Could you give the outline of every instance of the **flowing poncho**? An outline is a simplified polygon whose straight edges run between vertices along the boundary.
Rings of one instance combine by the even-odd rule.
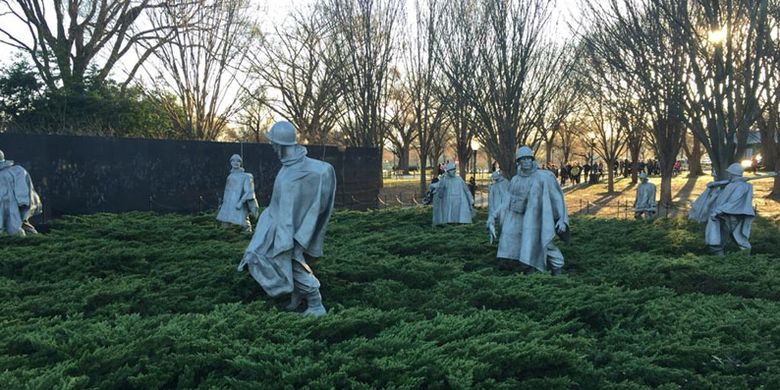
[[[270,297],[293,292],[292,261],[297,261],[306,266],[304,254],[314,257],[321,257],[326,228],[334,207],[336,184],[335,172],[331,164],[306,157],[306,148],[297,144],[291,156],[282,160],[283,165],[275,180],[270,204],[263,212],[259,218],[256,230],[238,267],[239,271],[249,264],[257,265],[258,271],[253,276]]]
[[[556,235],[556,223],[561,220],[568,225],[568,217],[562,191],[553,174],[545,170],[534,169],[530,174],[523,176],[521,171],[513,178],[509,186],[509,193],[499,212],[505,215],[502,225],[497,257],[517,260],[540,271],[545,271],[547,267],[547,249]],[[523,186],[529,190],[526,195]]]
[[[656,187],[653,183],[645,182],[647,183],[642,183],[637,187],[636,196],[635,200],[634,207],[635,212],[656,211],[657,207],[656,198]]]
[[[258,206],[255,194],[253,176],[245,172],[243,168],[239,168],[231,171],[226,181],[222,203],[219,209],[216,219],[222,222],[243,226],[247,225],[247,216],[256,211]],[[240,208],[235,207],[240,204]]]
[[[31,177],[25,169],[18,165],[14,165],[13,162],[6,160],[3,167],[0,167],[0,232],[4,231],[10,234],[16,234],[21,230],[22,222],[34,215],[42,213],[42,205],[39,196],[34,189]]]
[[[458,176],[451,176],[447,174],[441,176],[439,181],[431,186],[433,193],[433,224],[437,225],[453,223],[468,224],[472,223],[472,210],[473,198],[464,181]]]

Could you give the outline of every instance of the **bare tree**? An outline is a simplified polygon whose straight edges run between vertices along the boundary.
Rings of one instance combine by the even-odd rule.
[[[573,155],[573,148],[581,131],[580,128],[580,116],[576,111],[562,121],[557,133],[560,139],[560,143],[562,155],[561,167],[565,165],[565,164],[570,162]]]
[[[440,28],[434,46],[438,66],[444,69],[446,78],[442,86],[448,99],[446,106],[446,121],[452,130],[453,148],[458,156],[460,176],[465,179],[466,172],[473,153],[471,145],[477,123],[475,122],[474,111],[462,86],[475,84],[475,80],[478,61],[478,48],[474,43],[477,36],[477,17],[477,0],[458,0],[441,4],[441,18],[439,24]]]
[[[402,84],[394,82],[390,90],[390,97],[388,101],[390,107],[391,115],[389,121],[389,132],[387,138],[392,153],[398,157],[398,162],[397,169],[402,170],[404,174],[409,174],[410,154],[412,147],[418,136],[415,125],[415,119],[411,100],[408,94],[408,91],[404,89]],[[397,77],[393,77],[393,81],[402,81]]]
[[[388,74],[395,52],[398,26],[403,15],[402,3],[398,0],[323,0],[325,13],[335,38],[332,47],[339,62],[337,79],[343,90],[343,103],[349,111],[341,117],[340,126],[347,142],[353,146],[383,147],[386,127],[385,116]]]
[[[671,183],[674,164],[680,149],[686,126],[683,114],[688,71],[687,62],[680,35],[665,9],[653,2],[662,0],[610,0],[605,3],[589,0],[587,17],[592,26],[583,39],[593,61],[604,61],[604,69],[621,74],[626,84],[630,86],[649,122],[662,176],[660,196],[660,203],[669,206],[672,200]],[[614,82],[604,78],[604,85],[608,86]],[[641,124],[643,115],[638,118]]]
[[[682,146],[688,162],[689,177],[704,175],[701,163],[701,159],[704,152],[700,141],[689,132],[684,137],[683,145]]]
[[[428,161],[433,166],[435,162],[443,153],[446,141],[444,122],[446,106],[446,97],[443,93],[435,57],[436,42],[438,27],[436,16],[438,8],[437,0],[429,0],[425,3],[415,2],[415,20],[408,30],[403,58],[406,71],[404,87],[405,92],[410,100],[413,117],[413,124],[418,143],[417,148],[420,160],[420,193],[424,194],[427,188],[427,175]]]
[[[475,134],[491,156],[497,160],[505,173],[510,176],[514,175],[516,169],[514,156],[516,148],[521,144],[533,145],[539,135],[538,126],[548,109],[553,98],[563,87],[565,78],[558,71],[569,67],[558,65],[567,60],[566,52],[545,38],[545,29],[549,24],[551,4],[543,0],[482,0],[468,5],[467,9],[474,13],[462,23],[474,23],[474,43],[477,47],[477,66],[472,77],[464,80],[456,76],[453,67],[443,66],[443,70],[453,85],[467,100],[474,113],[477,130]]]
[[[4,9],[4,14],[11,16],[26,27],[27,37],[16,35],[10,27],[13,23],[0,25],[0,42],[19,50],[28,55],[48,89],[52,91],[79,91],[83,89],[88,72],[92,68],[93,72],[89,76],[93,82],[102,82],[128,53],[132,53],[143,42],[145,48],[138,53],[136,62],[121,84],[123,88],[133,79],[140,65],[175,32],[170,24],[147,25],[149,15],[165,9],[179,8],[178,2],[139,0],[69,1],[1,0],[0,4]],[[190,19],[182,19],[180,23]]]
[[[771,34],[769,0],[730,0],[726,1],[708,0],[655,0],[665,8],[677,36],[689,59],[691,79],[686,100],[686,112],[691,119],[691,130],[706,150],[712,162],[714,174],[721,179],[726,177],[726,168],[742,156],[746,146],[749,130],[761,116],[769,101],[762,101],[760,97],[765,86],[762,81],[763,75],[778,73],[777,43],[772,41]]]
[[[593,94],[586,100],[585,109],[586,117],[584,122],[583,122],[585,133],[592,137],[595,142],[594,147],[595,151],[605,162],[606,168],[608,175],[608,193],[614,193],[614,165],[620,155],[621,155],[626,144],[626,137],[627,129],[621,122],[620,117],[621,107],[618,106],[614,100],[610,101],[602,94]]]
[[[545,162],[549,164],[552,160],[552,154],[554,145],[558,134],[564,127],[567,119],[579,109],[579,105],[582,95],[582,86],[573,78],[569,78],[567,84],[553,99],[548,110],[542,119],[538,129],[539,133],[539,141],[543,142],[545,153]],[[567,75],[566,71],[561,74]]]
[[[344,110],[340,103],[341,91],[337,70],[341,65],[335,54],[333,37],[329,30],[328,21],[324,18],[319,4],[305,11],[296,13],[290,16],[288,25],[277,26],[274,32],[263,43],[260,50],[251,55],[251,64],[250,73],[258,76],[274,93],[268,95],[268,107],[277,114],[293,123],[298,131],[301,141],[305,143],[327,143],[329,135],[335,127]]]
[[[152,21],[153,26],[175,26],[176,33],[170,42],[159,47],[154,53],[156,60],[153,66],[143,67],[156,86],[149,93],[158,98],[172,92],[175,101],[159,98],[160,102],[170,115],[177,131],[183,138],[203,140],[215,140],[226,127],[230,119],[241,110],[241,96],[239,85],[243,85],[242,76],[238,70],[245,63],[251,40],[250,29],[253,24],[248,11],[248,0],[214,1],[193,3],[181,8],[168,8]],[[186,27],[186,18],[197,18],[199,24],[195,27]]]
[[[272,124],[272,119],[268,107],[267,96],[264,90],[258,88],[254,91],[243,96],[243,101],[241,105],[241,110],[237,116],[237,124],[241,127],[235,132],[237,139],[259,143],[267,139],[264,135],[269,129]]]

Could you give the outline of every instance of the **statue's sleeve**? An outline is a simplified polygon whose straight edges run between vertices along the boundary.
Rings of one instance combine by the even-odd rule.
[[[19,206],[31,206],[31,179],[28,180],[29,174],[25,170],[20,167],[15,167],[17,168],[12,176],[14,184],[14,194],[16,201]]]
[[[246,178],[243,182],[243,187],[242,192],[243,192],[241,200],[243,202],[251,202],[256,199],[254,188],[254,183],[252,174],[246,174]]]
[[[554,219],[557,223],[557,221],[562,221],[568,225],[569,222],[566,208],[564,196],[560,187],[554,177],[550,174],[546,179],[548,186],[551,186],[549,191],[554,214]]]

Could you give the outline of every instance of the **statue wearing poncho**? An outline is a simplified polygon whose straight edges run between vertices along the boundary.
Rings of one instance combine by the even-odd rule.
[[[751,247],[749,240],[752,222],[756,215],[752,203],[753,188],[742,176],[744,171],[740,164],[734,163],[727,168],[727,172],[731,177],[728,183],[721,189],[717,186],[708,185],[707,189],[693,202],[688,218],[707,223],[705,231],[705,243],[713,254],[724,256],[724,250],[726,237],[730,237],[745,253],[749,254]]]
[[[528,147],[520,147],[516,155],[519,166],[517,175],[511,180],[507,197],[499,209],[489,216],[488,224],[492,238],[496,237],[495,220],[499,215],[503,215],[497,258],[516,260],[536,270],[543,271],[550,267],[554,276],[560,274],[564,263],[563,255],[553,242],[556,233],[565,234],[568,230],[568,217],[562,191],[554,175],[547,170],[539,170],[534,160],[533,153]]]
[[[493,172],[492,178],[493,183],[490,185],[488,193],[489,194],[488,201],[488,215],[490,216],[495,214],[495,218],[499,223],[503,222],[503,216],[496,214],[503,203],[508,195],[509,182],[504,177],[499,170]]]
[[[31,178],[27,171],[20,165],[15,165],[13,161],[5,160],[3,152],[0,150],[0,231],[13,235],[37,234],[36,230],[28,219],[42,212],[42,206],[39,195],[35,191]]]
[[[239,155],[235,154],[230,157],[231,172],[228,176],[223,195],[222,203],[217,214],[216,219],[223,223],[223,227],[227,228],[230,224],[241,226],[249,233],[253,232],[249,216],[250,214],[257,217],[258,207],[254,189],[254,182],[252,174],[245,172],[241,166],[242,160]]]
[[[323,252],[323,244],[326,228],[334,206],[336,183],[335,172],[331,164],[306,157],[306,148],[295,143],[294,130],[289,122],[281,121],[273,126],[269,135],[283,165],[275,180],[270,204],[261,214],[253,237],[238,268],[248,267],[251,274],[269,296],[292,293],[290,309],[295,309],[301,302],[301,297],[306,299],[309,308],[303,314],[318,316],[326,314],[319,291],[320,284],[306,261],[306,257],[320,257]]]
[[[454,163],[450,162],[447,166],[447,173],[441,176],[439,181],[431,186],[433,193],[433,224],[437,225],[453,223],[464,224],[468,224],[472,223],[472,210],[473,198],[463,179],[456,175]]]
[[[644,218],[649,219],[653,218],[657,210],[656,195],[656,187],[653,183],[649,183],[647,173],[643,172],[639,175],[641,182],[637,188],[636,195],[634,204],[635,218],[640,219]]]

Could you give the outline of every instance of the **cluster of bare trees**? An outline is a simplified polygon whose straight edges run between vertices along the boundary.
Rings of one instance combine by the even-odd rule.
[[[611,126],[613,137],[618,138],[623,133],[623,142],[631,143],[632,128],[646,129],[647,140],[659,162],[662,174],[661,203],[671,204],[671,181],[673,166],[682,147],[692,163],[693,173],[700,173],[699,161],[703,148],[711,158],[714,176],[723,178],[728,165],[743,158],[749,133],[757,127],[762,131],[766,160],[772,168],[777,164],[771,145],[776,143],[776,126],[770,130],[772,118],[776,118],[778,96],[776,80],[778,71],[778,2],[773,0],[696,0],[613,0],[603,1],[589,0],[585,14],[586,32],[581,36],[589,65],[595,69],[588,73],[600,76],[600,80],[589,79],[589,91],[607,91],[621,102],[609,101],[607,106],[618,110],[613,116],[618,130]],[[609,152],[602,156],[609,161]],[[636,161],[634,150],[631,157]]]
[[[705,151],[711,158],[715,175],[722,177],[727,166],[743,157],[750,131],[760,130],[766,163],[780,170],[780,139],[779,0],[584,0],[580,19],[569,22],[580,34],[562,39],[563,22],[551,1],[539,0],[317,0],[270,24],[250,0],[160,1],[145,0],[63,1],[0,0],[3,15],[27,26],[23,37],[0,24],[0,41],[27,54],[48,88],[77,92],[86,83],[121,76],[120,85],[138,84],[164,108],[177,132],[188,139],[215,139],[227,133],[259,142],[272,117],[294,122],[304,142],[385,147],[398,156],[399,168],[408,171],[412,155],[419,156],[422,191],[427,186],[426,168],[446,159],[458,161],[463,176],[474,154],[471,146],[476,140],[509,177],[515,172],[514,152],[518,146],[527,144],[545,156],[544,162],[565,163],[590,146],[608,166],[628,156],[636,168],[642,151],[648,151],[659,162],[662,175],[661,202],[670,203],[673,165],[682,151],[688,155],[693,173],[700,173],[699,160]],[[607,170],[610,192],[613,188],[612,168]]]

